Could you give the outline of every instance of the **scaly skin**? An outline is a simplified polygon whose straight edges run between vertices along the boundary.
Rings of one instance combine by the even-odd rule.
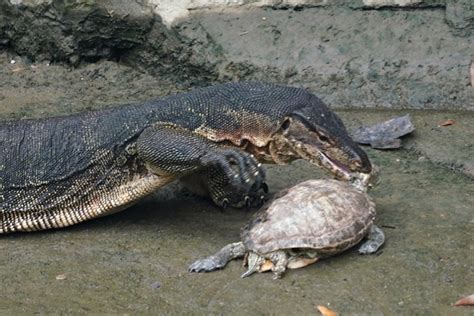
[[[349,137],[340,119],[315,96],[301,89],[258,83],[230,83],[197,90],[135,105],[126,105],[105,110],[47,119],[0,122],[0,233],[39,230],[66,226],[121,210],[160,187],[178,178],[197,192],[209,195],[217,205],[241,207],[246,204],[258,203],[266,188],[261,163],[285,163],[302,158],[327,169],[342,179],[360,179],[365,183],[372,168],[366,155]]]
[[[274,274],[273,279],[280,279],[287,268],[293,269],[304,267],[315,262],[319,259],[318,252],[313,249],[309,249],[299,248],[296,253],[290,249],[278,250],[262,254],[253,252],[246,248],[243,242],[239,241],[226,245],[213,255],[194,261],[188,268],[188,272],[209,272],[224,268],[228,262],[241,257],[245,258],[246,263],[248,270],[241,275],[242,278],[247,277],[257,272],[265,272],[271,269]],[[385,236],[382,230],[377,226],[373,224],[370,229],[365,241],[360,244],[358,252],[363,255],[376,253],[381,248],[385,241]],[[268,259],[271,263],[267,268],[263,268]]]

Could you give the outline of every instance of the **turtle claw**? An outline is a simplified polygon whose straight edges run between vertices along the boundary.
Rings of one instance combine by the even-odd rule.
[[[250,269],[248,270],[242,274],[241,275],[240,277],[243,278],[249,277],[250,276],[256,272],[259,271],[254,269]]]
[[[278,273],[274,273],[272,276],[273,281],[274,280],[278,280],[282,278],[282,274]]]
[[[369,240],[361,245],[358,250],[359,254],[372,254],[376,252],[379,248],[380,246],[379,244]]]

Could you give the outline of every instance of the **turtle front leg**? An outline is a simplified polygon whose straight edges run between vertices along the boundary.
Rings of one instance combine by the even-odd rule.
[[[378,226],[374,225],[372,225],[368,234],[367,239],[359,248],[358,250],[360,254],[370,254],[374,253],[383,245],[385,240],[385,236],[383,232]]]
[[[197,260],[190,265],[188,269],[189,272],[208,272],[213,271],[217,269],[223,268],[228,262],[236,258],[244,256],[246,251],[245,247],[242,242],[235,242],[227,245],[221,249],[215,254],[203,259]]]

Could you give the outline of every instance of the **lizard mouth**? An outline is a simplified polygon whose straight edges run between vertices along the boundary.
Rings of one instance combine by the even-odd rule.
[[[338,179],[351,182],[356,188],[365,191],[371,186],[372,175],[367,173],[354,172],[347,166],[338,161],[332,159],[315,146],[308,146],[301,142],[293,141],[292,143],[292,147],[301,158],[328,171]]]
[[[374,186],[378,180],[378,174],[375,168],[372,173],[368,173],[354,172],[350,171],[347,167],[341,164],[336,161],[332,160],[323,153],[320,153],[321,158],[319,162],[326,169],[332,172],[338,179],[349,181],[353,186],[362,191],[366,192],[370,188]]]
[[[337,177],[345,180],[349,180],[351,177],[352,173],[349,169],[349,168],[338,162],[331,159],[326,155],[320,151],[317,153],[319,154],[317,159],[310,159],[311,163],[320,165],[326,169],[330,171]]]

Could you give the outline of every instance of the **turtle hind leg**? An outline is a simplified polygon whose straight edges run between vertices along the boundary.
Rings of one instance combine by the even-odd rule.
[[[273,279],[280,279],[285,271],[288,265],[288,256],[286,252],[282,250],[281,250],[273,252],[270,256],[270,260],[274,263],[272,270],[273,274],[274,272]]]
[[[189,272],[208,272],[213,271],[217,269],[223,268],[228,262],[236,258],[244,256],[246,251],[245,247],[242,242],[235,242],[227,245],[221,249],[215,254],[205,258],[197,260],[190,265],[188,269]]]
[[[374,225],[372,225],[368,234],[367,239],[359,248],[358,250],[360,254],[370,254],[374,253],[383,245],[385,240],[385,236],[383,232],[378,226]]]

